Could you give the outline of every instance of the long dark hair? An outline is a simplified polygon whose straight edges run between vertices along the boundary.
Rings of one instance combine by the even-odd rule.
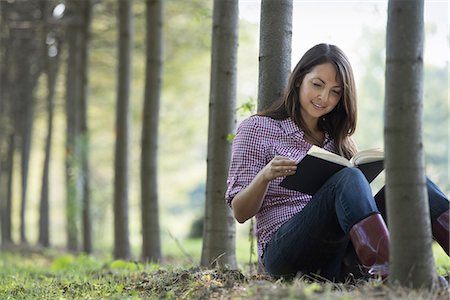
[[[341,49],[336,46],[328,44],[318,44],[307,51],[297,64],[289,78],[287,89],[282,96],[278,99],[266,110],[257,114],[280,120],[290,117],[296,124],[301,129],[308,135],[312,134],[302,117],[298,90],[306,74],[310,72],[315,66],[326,63],[330,63],[334,65],[336,69],[337,75],[343,84],[343,91],[340,100],[334,109],[319,120],[319,127],[323,130],[329,133],[334,140],[338,153],[344,157],[349,158],[357,151],[350,137],[356,129],[357,110],[356,101],[356,92],[353,73],[351,66],[348,59]]]

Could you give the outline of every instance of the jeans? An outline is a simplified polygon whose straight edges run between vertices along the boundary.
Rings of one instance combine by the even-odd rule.
[[[369,183],[358,168],[345,168],[330,178],[312,198],[305,208],[280,227],[275,233],[266,247],[262,259],[267,272],[275,277],[293,277],[299,272],[320,277],[334,281],[343,281],[347,275],[344,265],[344,258],[348,252],[353,250],[349,237],[349,232],[353,225],[373,214],[380,213],[385,216],[384,193],[384,188],[373,198]],[[449,208],[449,201],[441,191],[431,181],[427,180],[431,219],[433,220]]]

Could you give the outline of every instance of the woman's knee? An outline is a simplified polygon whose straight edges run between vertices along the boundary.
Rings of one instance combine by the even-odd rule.
[[[345,168],[339,172],[340,176],[340,181],[351,187],[351,186],[358,185],[368,185],[368,182],[366,178],[362,172],[357,168],[353,167],[351,168]]]

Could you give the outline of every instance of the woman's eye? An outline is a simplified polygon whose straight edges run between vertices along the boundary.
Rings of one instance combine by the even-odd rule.
[[[333,90],[333,92],[335,95],[339,95],[342,93],[339,91]]]
[[[312,84],[316,87],[321,87],[321,84],[313,82]]]

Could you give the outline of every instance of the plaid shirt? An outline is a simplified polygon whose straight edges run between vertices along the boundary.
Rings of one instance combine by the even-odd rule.
[[[232,146],[232,153],[227,183],[228,187],[225,196],[226,201],[230,206],[235,195],[249,185],[258,172],[277,155],[285,156],[297,161],[302,159],[312,145],[304,139],[304,134],[290,118],[283,120],[275,120],[269,117],[253,116],[241,122]],[[258,253],[261,258],[266,245],[277,230],[292,217],[303,209],[312,197],[306,194],[278,186],[284,177],[279,177],[270,182],[260,210],[256,215],[256,235],[258,243]],[[326,132],[325,137],[324,148],[335,153],[334,143]]]

